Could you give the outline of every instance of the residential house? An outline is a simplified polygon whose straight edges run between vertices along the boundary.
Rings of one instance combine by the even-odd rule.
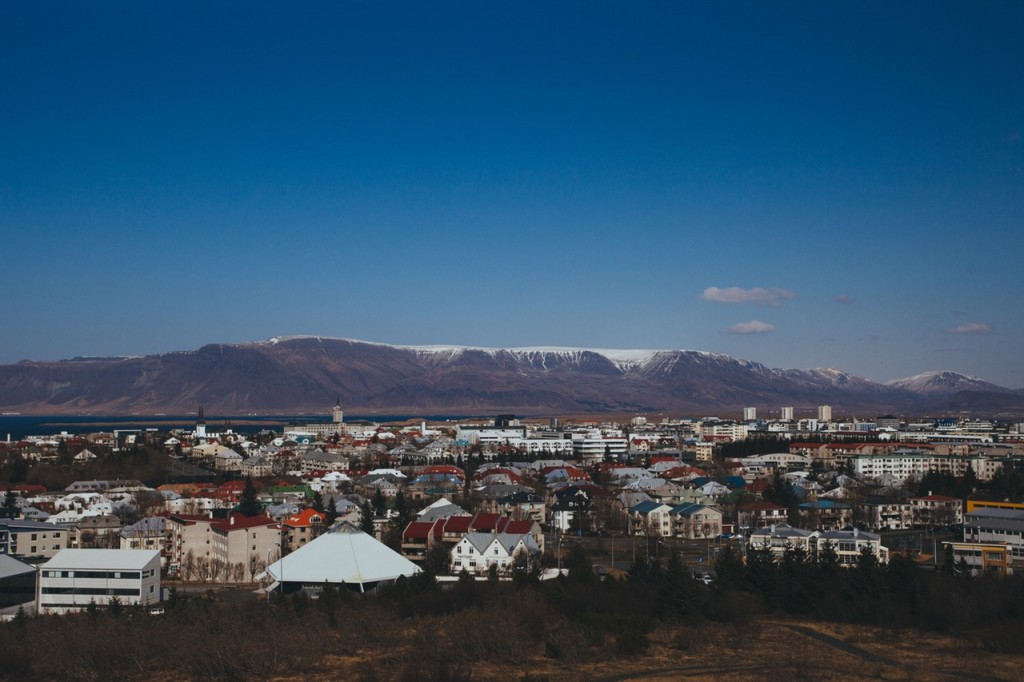
[[[712,507],[700,504],[687,503],[672,507],[668,513],[673,522],[673,536],[692,540],[713,538],[721,535],[723,516],[722,512]]]
[[[316,538],[326,529],[325,522],[325,515],[311,508],[309,508],[286,518],[281,522],[281,531],[285,546],[291,551],[295,550]]]
[[[241,467],[241,471],[244,476],[255,478],[260,478],[272,475],[273,471],[273,464],[269,459],[261,456],[255,456],[244,460]]]
[[[928,494],[930,495],[910,498],[910,502],[914,524],[919,527],[945,527],[962,524],[964,520],[962,500],[950,496]]]
[[[760,500],[737,506],[737,514],[738,526],[741,528],[754,529],[767,527],[788,522],[788,508],[765,500]]]
[[[119,546],[119,535],[123,527],[121,520],[112,514],[90,514],[82,517],[71,529],[71,533],[69,537],[69,548],[113,548]]]
[[[141,519],[135,523],[125,527],[120,531],[119,538],[120,549],[148,550],[155,549],[161,552],[162,567],[166,568],[170,560],[173,541],[165,516],[152,516]]]
[[[852,523],[853,515],[852,505],[827,499],[819,499],[811,502],[801,503],[798,507],[798,513],[802,525],[813,528],[822,529],[840,529],[848,526]]]
[[[452,573],[460,573],[463,569],[470,573],[487,574],[493,565],[499,573],[505,574],[510,573],[520,561],[526,563],[540,558],[541,550],[529,534],[470,532],[450,551]]]
[[[674,534],[674,521],[670,513],[673,507],[659,502],[652,501],[648,502],[641,502],[628,509],[629,533],[633,535],[642,535],[670,537]]]
[[[912,525],[913,514],[912,507],[909,502],[884,498],[869,498],[856,503],[856,511],[862,523],[870,529],[887,531],[911,529]]]

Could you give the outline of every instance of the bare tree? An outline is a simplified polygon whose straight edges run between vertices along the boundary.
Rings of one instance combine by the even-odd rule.
[[[190,549],[187,553],[184,558],[183,564],[181,568],[183,577],[185,581],[192,581],[196,576],[196,558],[193,551]]]
[[[258,555],[254,553],[248,557],[248,573],[250,582],[255,581],[255,576],[266,568],[266,562]]]

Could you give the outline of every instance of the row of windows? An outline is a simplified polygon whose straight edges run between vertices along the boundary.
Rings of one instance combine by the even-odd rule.
[[[98,596],[139,596],[141,590],[128,588],[94,588],[72,587],[41,587],[41,594],[79,595]]]
[[[55,578],[102,579],[139,579],[141,574],[136,571],[67,571],[43,570],[43,577]],[[152,576],[153,571],[148,571],[146,577]]]

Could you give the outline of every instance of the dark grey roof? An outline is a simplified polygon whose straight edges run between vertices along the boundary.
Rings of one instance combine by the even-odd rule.
[[[15,558],[5,554],[0,554],[0,580],[18,575],[35,572],[36,568]]]

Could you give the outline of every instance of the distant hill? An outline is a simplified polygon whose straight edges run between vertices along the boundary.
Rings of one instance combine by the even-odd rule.
[[[842,413],[926,412],[969,409],[1024,413],[1024,394],[950,372],[931,373],[882,385],[835,369],[771,369],[761,364],[712,353],[683,350],[599,350],[560,348],[485,349],[462,347],[408,347],[320,337],[291,337],[246,344],[212,344],[193,351],[127,358],[83,358],[54,362],[26,361],[0,367],[0,410],[30,413],[71,413],[188,412],[203,404],[207,411],[225,414],[326,411],[338,398],[348,412],[413,414],[513,412],[520,414],[548,414],[669,411],[692,414],[738,412],[744,405],[776,410],[785,404],[804,409],[831,403]]]

